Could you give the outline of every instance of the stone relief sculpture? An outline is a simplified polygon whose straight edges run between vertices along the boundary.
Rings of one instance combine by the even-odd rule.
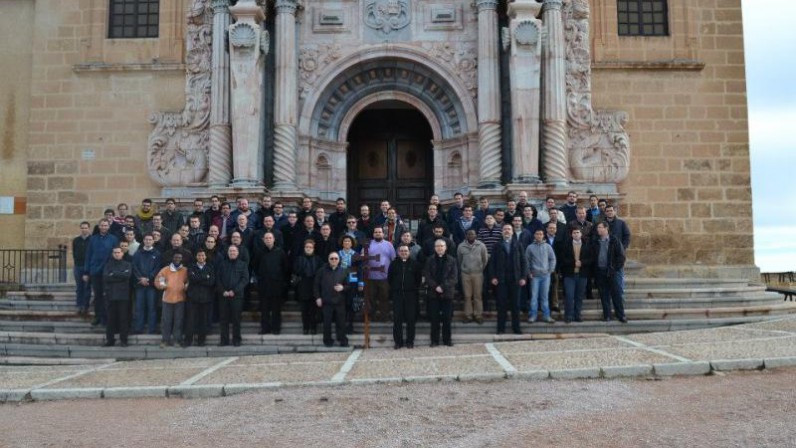
[[[624,128],[629,115],[622,111],[594,110],[592,106],[591,89],[591,57],[589,47],[589,0],[565,0],[563,15],[567,47],[566,54],[566,85],[567,107],[568,147],[570,170],[576,180],[592,182],[618,183],[626,178],[629,171],[630,147],[628,135]]]
[[[408,0],[368,0],[365,5],[364,18],[365,25],[370,28],[381,31],[386,34],[405,28],[411,21],[409,4]]]
[[[298,52],[300,85],[299,91],[300,99],[304,99],[308,93],[312,90],[318,77],[329,64],[337,60],[342,56],[341,47],[339,44],[325,44],[321,45],[306,46]]]
[[[478,85],[477,74],[477,51],[475,47],[472,43],[462,42],[457,43],[449,42],[427,42],[423,46],[431,58],[445,62],[460,79],[473,98],[476,98]]]
[[[150,176],[158,185],[165,187],[190,185],[205,182],[208,170],[209,132],[211,81],[212,31],[212,14],[208,0],[192,0],[187,16],[188,24],[186,32],[186,105],[182,112],[165,112],[153,113],[148,120],[155,126],[149,137],[148,146],[148,168]]]

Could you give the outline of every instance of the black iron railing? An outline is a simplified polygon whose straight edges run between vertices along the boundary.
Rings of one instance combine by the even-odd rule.
[[[0,249],[0,284],[39,284],[62,283],[67,281],[67,246],[59,245],[57,249],[41,250],[9,249]]]

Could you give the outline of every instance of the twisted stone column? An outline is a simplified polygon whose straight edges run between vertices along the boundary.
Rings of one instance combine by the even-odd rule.
[[[561,11],[564,0],[544,0],[542,19],[547,31],[546,45],[543,46],[543,77],[544,87],[542,143],[542,156],[543,164],[542,169],[545,180],[549,183],[562,185],[567,183],[568,178],[566,118],[566,46]]]
[[[480,179],[479,183],[481,187],[491,187],[500,185],[502,169],[500,110],[500,88],[498,46],[498,18],[496,9],[498,5],[498,0],[477,0],[478,18],[478,113],[480,160]]]
[[[232,179],[232,148],[230,116],[229,56],[226,46],[226,35],[231,21],[229,9],[230,0],[213,0],[211,4],[213,12],[212,44],[211,87],[211,102],[209,136],[210,143],[209,154],[209,171],[208,182],[211,187],[227,187]]]
[[[296,163],[298,104],[298,92],[297,88],[298,68],[296,41],[295,17],[298,5],[296,0],[276,0],[276,18],[275,31],[276,35],[275,48],[276,53],[275,57],[276,69],[275,77],[274,136],[274,163],[273,168],[274,188],[278,190],[294,190],[296,186]]]

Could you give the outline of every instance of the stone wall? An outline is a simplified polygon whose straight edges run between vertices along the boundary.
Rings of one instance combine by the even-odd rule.
[[[34,3],[26,0],[8,0],[1,5],[2,11],[0,15],[0,60],[2,64],[0,71],[0,180],[0,196],[16,198],[17,206],[13,214],[0,214],[0,248],[22,248],[24,243],[25,211],[24,200],[27,195],[26,166],[26,150],[28,142],[28,119],[30,100],[30,82]]]
[[[158,110],[180,110],[184,103],[182,52],[179,35],[184,25],[184,1],[162,2],[159,39],[106,39],[107,1],[85,1],[36,0],[35,5],[29,146],[27,166],[28,178],[27,213],[25,244],[28,248],[52,247],[70,240],[81,220],[97,221],[104,209],[121,201],[139,202],[142,197],[160,193],[147,174],[146,149],[151,126],[147,120],[148,115]]]
[[[626,110],[630,117],[627,127],[633,144],[630,176],[619,188],[625,195],[618,213],[629,221],[634,237],[629,256],[650,265],[754,265],[746,89],[740,1],[703,0],[689,3],[688,14],[694,23],[682,24],[675,15],[673,30],[700,30],[687,38],[677,34],[664,38],[614,38],[615,47],[605,48],[593,42],[596,55],[593,83],[594,103],[600,107]],[[615,22],[598,22],[591,29],[606,28],[605,35],[615,35]],[[683,1],[670,1],[670,14],[686,8]],[[609,10],[603,17],[613,18],[616,14]]]

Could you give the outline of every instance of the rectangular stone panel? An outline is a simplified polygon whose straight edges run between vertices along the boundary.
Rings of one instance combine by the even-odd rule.
[[[318,363],[308,363],[229,366],[220,369],[197,382],[197,385],[206,384],[233,384],[252,383],[257,384],[278,382],[287,383],[330,381],[342,366],[342,362],[320,362]]]
[[[482,356],[434,358],[396,359],[389,359],[357,362],[347,377],[348,380],[356,379],[379,378],[438,376],[451,376],[481,374],[500,374],[504,371],[490,355]]]
[[[519,371],[574,369],[597,367],[605,367],[672,362],[672,358],[657,354],[641,349],[607,349],[605,350],[597,350],[577,352],[567,352],[557,353],[553,352],[512,354],[506,356],[507,360]]]

